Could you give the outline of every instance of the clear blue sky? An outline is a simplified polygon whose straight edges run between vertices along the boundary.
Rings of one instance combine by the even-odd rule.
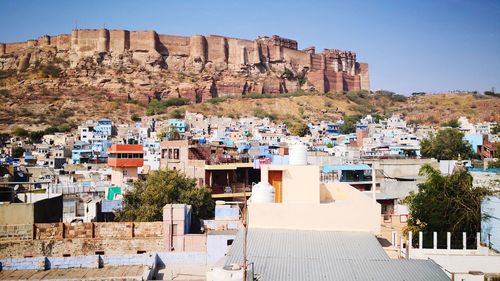
[[[494,87],[500,92],[500,0],[420,0],[416,1],[396,0],[338,1],[319,0],[297,1],[276,1],[264,0],[244,1],[234,0],[216,1],[199,0],[151,1],[105,0],[65,1],[46,0],[42,1],[0,0],[0,42],[24,41],[44,34],[55,35],[70,32],[76,23],[79,28],[100,28],[104,26],[114,29],[153,30],[163,34],[189,35],[196,34],[216,34],[249,39],[253,39],[260,35],[278,35],[298,40],[300,49],[314,45],[318,51],[327,48],[347,49],[357,52],[359,61],[369,63],[372,90],[385,89],[407,94],[416,91],[442,91],[458,89],[483,91]]]

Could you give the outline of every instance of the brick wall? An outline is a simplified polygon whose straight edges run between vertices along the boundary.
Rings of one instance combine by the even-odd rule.
[[[139,252],[148,252],[168,251],[166,248],[162,238],[135,238],[123,239],[111,238],[109,239],[68,239],[34,240],[0,241],[0,259],[46,256],[50,257],[75,256],[95,255],[96,254],[113,255],[136,254]]]

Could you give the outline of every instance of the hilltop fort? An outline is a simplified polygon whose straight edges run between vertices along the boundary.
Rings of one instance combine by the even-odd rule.
[[[121,74],[134,72],[134,64],[138,68],[153,72],[169,71],[195,77],[189,81],[172,80],[161,85],[150,81],[139,83],[142,99],[153,94],[164,96],[176,95],[189,98],[194,102],[201,102],[210,98],[243,95],[250,93],[268,93],[272,94],[292,92],[302,89],[323,92],[332,92],[370,89],[368,70],[368,64],[357,62],[355,52],[330,49],[317,53],[314,46],[299,50],[297,41],[276,36],[258,38],[254,40],[247,40],[214,35],[204,36],[200,35],[186,36],[165,35],[150,31],[139,31],[96,29],[75,29],[69,34],[50,36],[46,35],[34,40],[17,43],[0,43],[0,71],[15,70],[20,72],[35,68],[41,64],[63,62],[63,77],[100,77],[94,81],[83,81],[85,83],[111,90],[123,89],[130,96],[126,87],[113,85],[114,79],[121,79]],[[137,90],[131,95],[137,95]]]

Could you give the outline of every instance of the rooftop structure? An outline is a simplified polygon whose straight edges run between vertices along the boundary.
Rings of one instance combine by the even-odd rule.
[[[128,183],[132,181],[138,177],[138,168],[144,166],[144,156],[143,145],[121,144],[114,144],[108,151],[109,156],[108,160],[108,164],[112,169],[111,182],[113,185],[120,186]]]

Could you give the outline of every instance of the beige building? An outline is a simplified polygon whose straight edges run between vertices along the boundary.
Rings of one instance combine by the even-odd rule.
[[[261,170],[261,182],[269,182],[275,189],[275,199],[273,203],[250,202],[248,208],[249,214],[250,228],[286,229],[336,231],[361,231],[380,234],[380,221],[381,205],[371,198],[346,183],[320,183],[320,171],[319,166],[299,165],[289,165],[283,166],[279,165],[262,165]]]

